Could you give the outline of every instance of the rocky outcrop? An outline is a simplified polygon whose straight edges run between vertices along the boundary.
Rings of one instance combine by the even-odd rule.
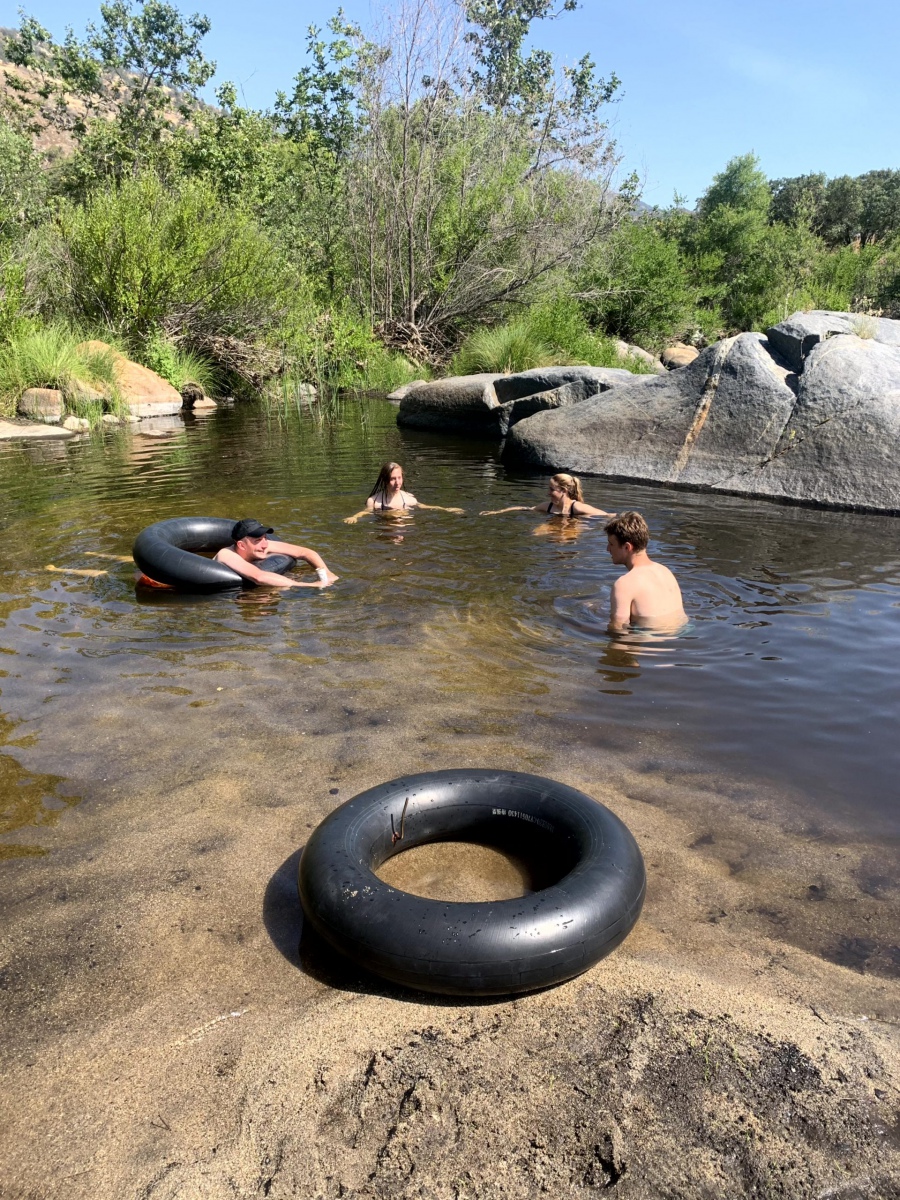
[[[766,335],[773,346],[788,362],[795,371],[801,371],[807,357],[817,344],[838,335],[851,334],[865,340],[871,340],[893,346],[900,346],[900,322],[889,319],[824,310],[814,310],[806,312],[795,312],[791,317],[766,331]]]
[[[181,411],[183,404],[182,396],[173,386],[154,372],[128,359],[101,341],[90,341],[82,344],[81,350],[112,353],[115,361],[117,384],[122,400],[133,416],[146,417],[172,414]]]
[[[699,352],[695,347],[679,342],[665,348],[660,356],[662,365],[669,370],[677,369],[688,365],[698,357]]]
[[[624,369],[583,366],[537,368],[510,375],[488,374],[454,377],[418,386],[402,398],[397,418],[398,424],[418,428],[473,433],[491,437],[502,437],[512,425],[538,411],[570,405],[627,382],[651,380],[653,376],[636,376]]]
[[[879,339],[837,333],[808,350],[802,373],[796,373],[764,334],[746,333],[709,347],[690,365],[663,377],[619,387],[569,408],[538,413],[517,424],[510,432],[505,452],[541,467],[808,503],[900,513],[900,461],[895,453],[900,433],[900,346],[890,340],[900,332],[900,322],[888,322]]]
[[[62,421],[64,413],[64,402],[62,392],[56,389],[46,388],[30,388],[23,392],[17,406],[18,414],[29,419],[38,421],[48,424],[57,424]]]
[[[387,399],[392,402],[400,402],[415,388],[425,385],[429,381],[422,379],[414,380],[409,383],[402,385],[387,395]]]
[[[454,377],[426,384],[415,389],[402,398],[397,418],[398,424],[421,429],[491,433],[497,424],[494,412],[500,405],[493,385],[498,376],[491,374],[477,374],[468,376]]]
[[[714,476],[757,463],[767,455],[788,419],[796,397],[788,382],[788,371],[772,359],[762,334],[744,334],[710,348],[688,367],[662,377],[647,377],[594,397],[563,413],[544,413],[524,421],[510,434],[509,451],[536,463],[566,468],[579,473],[591,473],[672,483],[708,484]],[[734,459],[738,445],[741,449],[739,463]]]
[[[797,403],[770,459],[752,483],[760,494],[811,501],[831,506],[860,507],[900,512],[900,466],[897,449],[900,439],[900,341],[894,344],[852,336],[838,336],[816,345],[807,357],[800,380]]]

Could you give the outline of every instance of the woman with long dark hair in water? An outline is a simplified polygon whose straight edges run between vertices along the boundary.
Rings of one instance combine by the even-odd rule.
[[[460,514],[464,513],[464,509],[422,504],[413,494],[403,489],[404,478],[403,468],[396,462],[386,462],[381,468],[375,484],[366,502],[366,508],[345,519],[348,524],[356,523],[360,517],[375,512],[408,512],[416,508],[427,509],[435,509]]]
[[[486,510],[479,514],[484,516],[516,511],[530,511],[546,515],[570,517],[609,517],[616,515],[584,502],[580,481],[570,474],[558,473],[551,478],[548,485],[549,503],[544,503],[534,506],[513,506],[499,510]]]

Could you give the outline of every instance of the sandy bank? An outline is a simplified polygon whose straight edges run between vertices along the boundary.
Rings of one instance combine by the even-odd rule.
[[[49,853],[5,862],[0,891],[4,911],[2,1036],[6,1051],[0,1105],[2,1195],[29,1198],[421,1197],[588,1196],[607,1189],[622,1197],[757,1195],[795,1197],[895,1197],[900,1170],[896,963],[897,893],[887,850],[821,835],[784,796],[765,795],[729,780],[668,769],[662,744],[653,762],[600,754],[547,723],[526,733],[496,709],[482,720],[437,684],[411,685],[402,707],[353,702],[346,687],[311,667],[301,703],[275,679],[203,674],[202,662],[187,672],[185,694],[148,695],[135,738],[135,710],[124,711],[114,688],[91,687],[93,744],[84,746],[78,712],[57,715],[56,735],[81,801],[38,839]],[[624,947],[583,977],[557,989],[510,1002],[459,1004],[400,993],[337,963],[302,935],[293,879],[297,849],[332,804],[401,771],[487,763],[551,774],[606,801],[629,823],[644,850],[650,883],[644,915]],[[396,670],[401,652],[384,648]]]

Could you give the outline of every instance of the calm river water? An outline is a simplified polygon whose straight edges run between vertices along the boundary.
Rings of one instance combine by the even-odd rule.
[[[811,830],[888,838],[900,836],[900,705],[900,520],[811,510],[587,479],[586,499],[608,509],[639,508],[650,522],[653,553],[674,569],[682,584],[691,627],[675,641],[630,645],[611,640],[604,627],[609,585],[619,572],[608,561],[601,523],[547,521],[526,512],[480,519],[479,509],[536,503],[545,496],[545,478],[503,465],[496,446],[401,430],[387,401],[349,402],[340,425],[323,429],[308,417],[274,417],[253,406],[223,408],[158,438],[124,429],[69,442],[0,445],[0,688],[0,857],[41,852],[43,826],[66,819],[68,766],[100,773],[115,749],[105,746],[103,724],[90,718],[93,694],[126,706],[149,697],[179,739],[179,713],[206,703],[181,676],[224,662],[259,684],[296,666],[298,713],[302,707],[302,668],[326,672],[360,705],[383,717],[425,683],[447,690],[477,760],[479,737],[516,724],[522,741],[558,736],[659,773],[711,772],[735,781],[734,804],[751,804],[757,791],[789,796]],[[341,578],[333,589],[210,599],[135,595],[132,565],[96,555],[128,555],[135,533],[152,521],[181,514],[257,516],[287,539],[316,547]],[[404,464],[408,488],[426,503],[464,507],[466,517],[427,511],[405,520],[367,518],[350,527],[341,519],[360,508],[384,459]],[[70,569],[107,571],[96,577],[69,574]],[[79,739],[70,731],[81,713]]]

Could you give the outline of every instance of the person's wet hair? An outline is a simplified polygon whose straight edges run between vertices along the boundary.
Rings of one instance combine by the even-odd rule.
[[[566,473],[559,473],[552,477],[551,482],[559,488],[574,502],[583,502],[583,495],[580,481],[575,477]]]
[[[386,462],[381,467],[375,484],[369,495],[370,498],[379,497],[383,500],[386,498],[392,472],[397,469],[403,470],[402,466],[398,463],[394,462]]]
[[[641,514],[632,510],[617,514],[604,524],[604,530],[608,535],[616,538],[620,545],[630,543],[635,551],[645,550],[649,543],[650,537],[649,529],[645,520]]]

